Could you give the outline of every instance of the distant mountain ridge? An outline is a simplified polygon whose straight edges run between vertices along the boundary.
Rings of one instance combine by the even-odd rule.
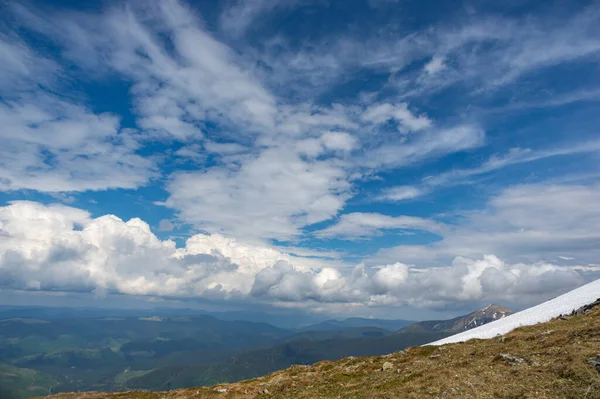
[[[503,308],[487,307],[464,317],[462,321],[445,328],[451,328],[461,325],[465,328],[491,318],[499,320],[433,344],[391,351],[382,356],[346,357],[336,361],[324,361],[307,366],[297,364],[309,363],[328,350],[328,358],[341,357],[330,341],[322,341],[307,351],[306,342],[299,341],[262,352],[251,351],[241,354],[227,364],[204,368],[176,368],[157,370],[132,380],[130,387],[158,389],[162,392],[121,392],[113,394],[98,392],[75,393],[54,395],[52,399],[180,399],[225,397],[235,399],[270,398],[274,399],[395,398],[424,398],[443,397],[448,399],[479,398],[597,398],[600,391],[600,357],[598,353],[597,328],[600,318],[600,300],[596,300],[600,286],[600,280],[505,319],[500,312]],[[201,385],[212,380],[228,381],[239,380],[245,375],[255,376],[274,368],[280,368],[276,373],[237,383],[177,390],[168,392],[163,390],[194,384]],[[449,333],[417,332],[398,333],[380,338],[387,341],[411,335],[420,340],[424,334],[434,335]],[[509,324],[510,332],[499,339],[496,334],[506,332],[499,324]],[[361,349],[356,340],[349,340],[345,348]],[[521,327],[514,320],[529,322],[531,326]],[[452,344],[446,341],[463,341],[469,338],[481,338]],[[295,365],[284,369],[292,357]],[[256,363],[257,358],[266,359],[267,363]],[[541,321],[559,315],[556,319]]]
[[[63,309],[41,309],[59,317],[0,319],[0,365],[6,364],[5,371],[0,367],[0,383],[17,392],[19,399],[46,392],[51,386],[52,392],[69,391],[142,389],[159,391],[254,378],[296,364],[308,365],[323,360],[335,360],[350,356],[375,356],[399,351],[407,347],[426,344],[481,325],[510,313],[506,309],[495,306],[489,306],[465,316],[446,321],[414,322],[403,320],[364,318],[355,317],[342,320],[329,320],[297,329],[281,329],[269,324],[244,321],[226,321],[207,315],[189,315],[169,316],[167,312],[144,312],[136,317],[130,317],[131,311],[100,313],[102,317],[84,317],[68,318]],[[28,391],[30,386],[38,387],[31,381],[45,381],[44,386],[32,393]]]
[[[482,309],[476,311],[466,315],[457,317],[449,320],[437,320],[417,322],[402,329],[397,333],[406,332],[415,332],[419,331],[430,332],[446,332],[454,334],[466,331],[503,318],[512,314],[510,310],[497,305],[491,304]]]
[[[337,331],[356,328],[369,327],[381,328],[390,331],[395,331],[414,323],[415,321],[400,319],[377,319],[355,317],[351,318],[347,318],[342,320],[332,319],[315,324],[310,325],[302,328],[301,331]]]

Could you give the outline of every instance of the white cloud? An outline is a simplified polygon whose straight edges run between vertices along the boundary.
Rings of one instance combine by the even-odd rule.
[[[227,6],[221,14],[219,20],[221,28],[230,35],[236,38],[242,36],[251,25],[256,23],[261,20],[262,14],[270,12],[279,8],[292,7],[301,1],[299,0],[238,0]]]
[[[104,136],[96,141],[91,154],[86,153],[86,164],[78,163],[81,181],[65,172],[63,179],[77,184],[61,184],[51,177],[60,174],[53,165],[41,165],[49,171],[43,178],[18,175],[4,177],[14,187],[27,187],[42,191],[65,191],[78,189],[137,188],[153,176],[153,161],[136,156],[135,152],[148,142],[157,138],[181,147],[166,154],[177,157],[172,164],[187,162],[198,165],[198,170],[172,173],[166,187],[169,195],[164,204],[174,209],[182,220],[209,231],[236,235],[244,239],[294,239],[302,227],[335,217],[352,195],[351,176],[369,169],[394,168],[482,145],[485,134],[473,126],[457,126],[432,129],[433,123],[429,116],[412,113],[407,103],[382,103],[371,105],[333,104],[329,106],[318,106],[309,101],[300,102],[278,97],[268,89],[276,73],[266,79],[256,70],[252,59],[220,42],[208,32],[195,12],[177,1],[164,1],[147,5],[138,3],[112,7],[99,14],[56,14],[42,17],[19,6],[14,7],[21,22],[54,40],[63,47],[62,55],[93,76],[111,76],[115,73],[129,83],[139,134],[119,129],[118,121],[110,115],[88,116],[64,115],[66,120],[87,118],[86,124],[103,129]],[[385,140],[377,134],[391,118],[402,132],[422,131],[419,135],[400,135]],[[209,151],[211,164],[201,167]],[[63,149],[68,155],[77,151],[71,146]],[[89,158],[106,163],[101,165],[89,164]],[[118,149],[106,143],[120,140]],[[246,4],[240,4],[242,14],[246,16]]]
[[[581,8],[579,12],[554,15],[548,12],[533,12],[524,16],[501,16],[482,13],[475,17],[459,17],[416,31],[398,31],[394,24],[369,30],[371,34],[356,36],[337,36],[333,45],[330,37],[305,42],[300,47],[287,43],[283,38],[266,42],[262,51],[255,56],[272,70],[273,86],[301,96],[309,97],[327,90],[332,82],[344,81],[353,70],[361,69],[393,74],[390,83],[396,87],[401,98],[414,99],[460,84],[475,95],[508,86],[535,73],[555,66],[593,61],[600,53],[600,46],[594,39],[599,33],[600,8],[595,3]],[[528,90],[520,85],[518,90],[511,92],[516,98]],[[425,68],[413,70],[409,66],[425,61]],[[537,96],[542,95],[538,87],[533,86]],[[574,80],[568,83],[576,86],[579,82]]]
[[[444,229],[443,225],[432,220],[409,216],[390,216],[377,213],[351,213],[342,215],[337,223],[327,228],[314,233],[320,237],[332,237],[344,239],[362,239],[374,236],[380,234],[385,230],[416,230],[438,232]]]
[[[361,162],[364,166],[372,168],[386,168],[390,169],[402,167],[420,162],[430,158],[437,158],[450,153],[466,151],[481,147],[485,142],[486,135],[482,129],[475,126],[467,125],[460,125],[450,128],[424,132],[412,140],[408,141],[387,143],[364,153]]]
[[[248,150],[248,148],[236,143],[220,143],[208,141],[204,145],[205,149],[210,152],[223,155],[227,155],[236,154],[244,152]]]
[[[420,188],[412,186],[397,186],[384,189],[381,194],[376,197],[377,200],[384,201],[400,201],[413,199],[421,196],[425,194],[424,190]]]
[[[293,153],[283,148],[271,148],[246,160],[239,166],[212,168],[206,171],[176,173],[166,187],[170,195],[164,205],[179,210],[181,219],[212,232],[224,232],[238,237],[251,238],[272,238],[291,239],[298,234],[301,227],[331,218],[340,211],[349,195],[350,188],[345,170],[329,162],[305,161]]]
[[[39,94],[35,96],[23,95],[0,104],[0,124],[2,128],[2,146],[0,146],[0,191],[31,189],[46,192],[100,190],[111,188],[136,188],[147,183],[149,179],[155,175],[155,165],[151,159],[141,157],[135,153],[140,146],[135,131],[120,128],[118,116],[108,114],[95,114],[82,106],[73,104],[48,95]]]
[[[597,244],[600,238],[600,203],[597,199],[600,195],[600,188],[596,185],[587,186],[577,185],[530,184],[511,187],[504,190],[498,195],[490,200],[488,206],[479,212],[468,212],[464,220],[457,227],[442,234],[444,240],[425,246],[401,246],[381,250],[371,261],[375,264],[392,261],[444,263],[457,256],[473,258],[485,253],[493,253],[507,260],[527,262],[547,262],[560,256],[576,258],[581,263],[596,263],[600,255],[600,249]]]
[[[433,56],[431,60],[424,66],[424,70],[427,74],[432,75],[436,74],[440,72],[446,68],[445,62],[445,58],[443,57],[437,56]]]
[[[425,115],[415,115],[408,109],[408,105],[405,103],[396,104],[384,103],[369,106],[362,115],[361,118],[366,121],[379,124],[384,123],[390,120],[394,120],[399,123],[401,131],[413,132],[428,128],[432,125],[432,121]]]
[[[583,283],[585,277],[575,268],[558,266],[544,262],[507,264],[491,254],[478,260],[457,257],[450,265],[436,268],[420,268],[397,262],[368,269],[360,264],[346,274],[334,266],[315,259],[293,257],[272,248],[244,244],[223,236],[198,234],[189,238],[183,248],[177,248],[171,240],[160,241],[151,231],[148,224],[137,218],[125,222],[111,214],[92,219],[86,211],[61,205],[43,205],[33,202],[19,201],[0,208],[0,284],[3,288],[39,291],[105,292],[147,296],[257,301],[272,303],[296,302],[301,306],[311,307],[315,304],[351,303],[358,306],[409,305],[419,307],[443,307],[449,304],[481,300],[515,300],[522,303],[544,299]]]
[[[64,15],[57,15],[41,17],[17,7],[20,16],[33,29],[39,30],[64,45],[64,54],[87,70],[98,72],[116,71],[133,84],[131,90],[137,114],[138,125],[159,135],[181,140],[197,139],[202,137],[202,128],[206,119],[225,124],[245,125],[247,134],[258,129],[268,129],[273,123],[276,101],[234,51],[208,34],[193,10],[177,1],[162,1],[150,4],[130,3],[123,7],[116,6],[99,15],[82,14],[75,18]]]
[[[356,147],[357,143],[357,139],[353,137],[349,134],[345,132],[335,132],[329,131],[321,136],[321,140],[323,144],[328,150],[337,151],[343,151],[348,152],[352,150]]]
[[[377,199],[395,201],[417,197],[441,187],[473,183],[473,179],[513,165],[531,163],[550,158],[580,154],[580,155],[600,153],[600,140],[591,140],[586,142],[564,144],[554,148],[533,150],[528,148],[512,148],[505,154],[494,154],[480,165],[472,168],[454,169],[435,175],[426,177],[422,179],[420,186],[405,186],[385,188]]]

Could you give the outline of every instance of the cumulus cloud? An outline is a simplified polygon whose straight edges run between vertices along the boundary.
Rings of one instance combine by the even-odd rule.
[[[577,270],[542,262],[507,264],[491,254],[481,259],[456,258],[450,265],[436,268],[421,268],[397,262],[372,268],[358,265],[346,274],[332,264],[319,263],[312,259],[294,257],[272,248],[243,244],[225,236],[197,234],[188,239],[184,247],[178,249],[173,241],[157,239],[147,224],[138,218],[125,221],[109,214],[93,219],[86,211],[62,205],[43,205],[33,202],[20,201],[0,208],[0,285],[4,288],[39,291],[101,292],[176,298],[243,299],[273,303],[295,302],[307,307],[312,303],[350,303],[361,306],[402,305],[406,304],[419,307],[439,307],[451,302],[477,301],[484,298],[513,299],[524,296],[537,299],[561,292],[582,283],[584,279]]]

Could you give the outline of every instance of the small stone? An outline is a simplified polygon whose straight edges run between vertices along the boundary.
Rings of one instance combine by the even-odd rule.
[[[501,357],[509,362],[509,365],[514,366],[515,366],[518,364],[522,364],[526,362],[524,359],[516,357],[512,355],[508,354],[500,354]]]
[[[589,364],[595,367],[595,368],[600,374],[600,354],[598,354],[595,359],[588,359],[588,364]]]
[[[392,369],[394,367],[393,363],[389,362],[385,362],[382,367],[381,371],[385,371],[389,369]]]

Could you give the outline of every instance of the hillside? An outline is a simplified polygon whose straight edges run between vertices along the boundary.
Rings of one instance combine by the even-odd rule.
[[[103,393],[75,393],[54,395],[54,399],[82,399],[111,398],[115,399],[228,398],[341,398],[448,398],[499,399],[522,398],[551,399],[600,399],[600,306],[595,306],[571,316],[565,316],[532,326],[518,328],[504,336],[485,340],[476,340],[448,345],[415,347],[383,356],[344,359],[337,361],[323,361],[310,366],[295,366],[258,378],[233,384],[223,384],[212,387],[187,389],[158,393],[145,392]]]
[[[448,336],[448,333],[440,333],[420,332],[416,333],[397,334],[374,338],[334,339],[320,341],[302,340],[293,341],[278,345],[250,350],[230,356],[227,360],[217,364],[205,365],[186,364],[160,368],[128,381],[127,386],[134,389],[164,390],[190,386],[211,385],[217,382],[233,382],[264,375],[274,371],[286,368],[294,364],[306,365],[315,363],[322,360],[334,360],[350,356],[361,356],[385,354],[411,346],[424,344]]]
[[[229,356],[221,361],[211,364],[189,363],[172,364],[166,367],[160,367],[142,375],[128,380],[127,387],[134,389],[166,390],[193,386],[210,385],[223,382],[233,382],[256,377],[288,367],[294,364],[307,365],[323,360],[335,360],[350,356],[373,356],[386,354],[412,346],[425,344],[487,323],[502,317],[511,311],[492,305],[485,308],[448,321],[432,321],[415,323],[391,334],[385,330],[365,327],[339,331],[333,330],[308,331],[280,339],[281,343],[262,348],[251,349]],[[343,320],[337,323],[331,320],[319,326],[326,328],[355,323],[360,324],[370,319],[356,319]],[[390,320],[389,322],[402,323],[402,320]],[[198,353],[200,358],[205,354]]]

